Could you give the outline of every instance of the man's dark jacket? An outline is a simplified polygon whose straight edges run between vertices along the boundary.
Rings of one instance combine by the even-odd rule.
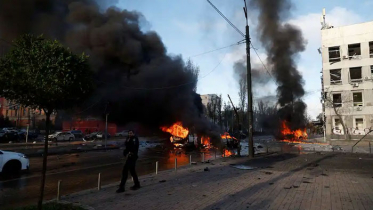
[[[131,136],[133,137],[128,137],[128,138],[125,143],[125,148],[123,152],[123,155],[126,156],[129,154],[128,158],[138,158],[139,142],[138,137],[136,136]]]

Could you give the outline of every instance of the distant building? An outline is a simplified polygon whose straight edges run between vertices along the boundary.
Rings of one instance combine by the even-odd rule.
[[[323,99],[326,127],[325,131],[327,139],[344,139],[344,135],[347,131],[351,135],[352,139],[359,139],[368,132],[373,125],[373,21],[341,27],[333,27],[324,25],[321,31],[322,46],[320,51],[322,55],[322,65]],[[342,126],[342,121],[344,122],[346,129],[345,131]],[[367,138],[373,138],[370,134]]]
[[[207,105],[207,104],[211,103],[214,98],[218,98],[219,96],[215,94],[206,94],[204,95],[200,95],[202,100],[202,103],[206,109]]]
[[[32,109],[21,105],[17,103],[15,103],[4,98],[0,98],[0,113],[4,118],[8,118],[13,125],[19,127],[26,127],[28,123],[29,124],[31,129],[32,128],[36,128],[38,124],[45,122],[45,114],[43,110]],[[55,119],[55,114],[51,114],[51,122],[54,123]]]

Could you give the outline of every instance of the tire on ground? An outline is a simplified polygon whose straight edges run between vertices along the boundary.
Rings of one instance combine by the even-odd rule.
[[[22,165],[21,166],[21,162],[17,160],[12,160],[8,161],[4,166],[3,169],[3,173],[5,174],[12,175],[16,175],[20,174]]]

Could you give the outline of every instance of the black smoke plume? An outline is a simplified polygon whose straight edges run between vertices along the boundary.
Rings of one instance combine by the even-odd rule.
[[[264,68],[258,65],[252,65],[251,74],[252,80],[253,92],[254,94],[259,91],[261,91],[262,84],[263,85],[265,85],[269,83],[272,79],[270,75],[268,74]],[[235,62],[233,67],[234,71],[234,75],[235,79],[239,82],[242,79],[246,80],[247,67],[246,62],[246,57],[243,59]]]
[[[197,83],[197,75],[187,68],[180,56],[167,56],[167,50],[158,34],[153,31],[142,32],[140,23],[144,18],[140,12],[123,10],[113,7],[106,8],[109,3],[114,3],[118,1],[102,1],[98,4],[91,0],[0,0],[0,38],[10,41],[25,33],[42,34],[49,38],[56,38],[76,52],[84,52],[90,56],[90,63],[96,74],[96,80],[97,90],[91,100],[81,105],[79,114],[83,116],[102,116],[106,110],[110,110],[109,119],[119,124],[125,124],[129,122],[138,122],[146,126],[157,128],[162,125],[170,125],[176,121],[180,121],[189,128],[195,128],[198,133],[206,133],[212,128],[203,115],[203,110],[200,96],[193,91]],[[9,43],[0,40],[0,48],[9,48]]]
[[[304,39],[300,30],[294,26],[284,22],[290,12],[291,5],[290,0],[251,0],[251,6],[257,8],[259,11],[259,20],[258,29],[260,40],[266,51],[268,58],[268,62],[272,67],[272,73],[276,80],[278,86],[277,90],[278,104],[280,107],[278,113],[281,120],[286,120],[292,129],[303,128],[306,124],[305,112],[306,106],[302,99],[305,93],[303,86],[304,82],[302,76],[297,69],[296,64],[294,59],[299,55],[299,53],[305,50],[306,41]]]

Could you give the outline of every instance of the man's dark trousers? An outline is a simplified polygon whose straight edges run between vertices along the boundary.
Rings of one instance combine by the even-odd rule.
[[[140,186],[140,185],[137,174],[136,173],[135,169],[137,158],[138,157],[128,157],[126,162],[123,168],[122,175],[122,177],[121,182],[119,187],[124,189],[124,187],[128,177],[128,171],[130,172],[135,184],[135,186]]]

